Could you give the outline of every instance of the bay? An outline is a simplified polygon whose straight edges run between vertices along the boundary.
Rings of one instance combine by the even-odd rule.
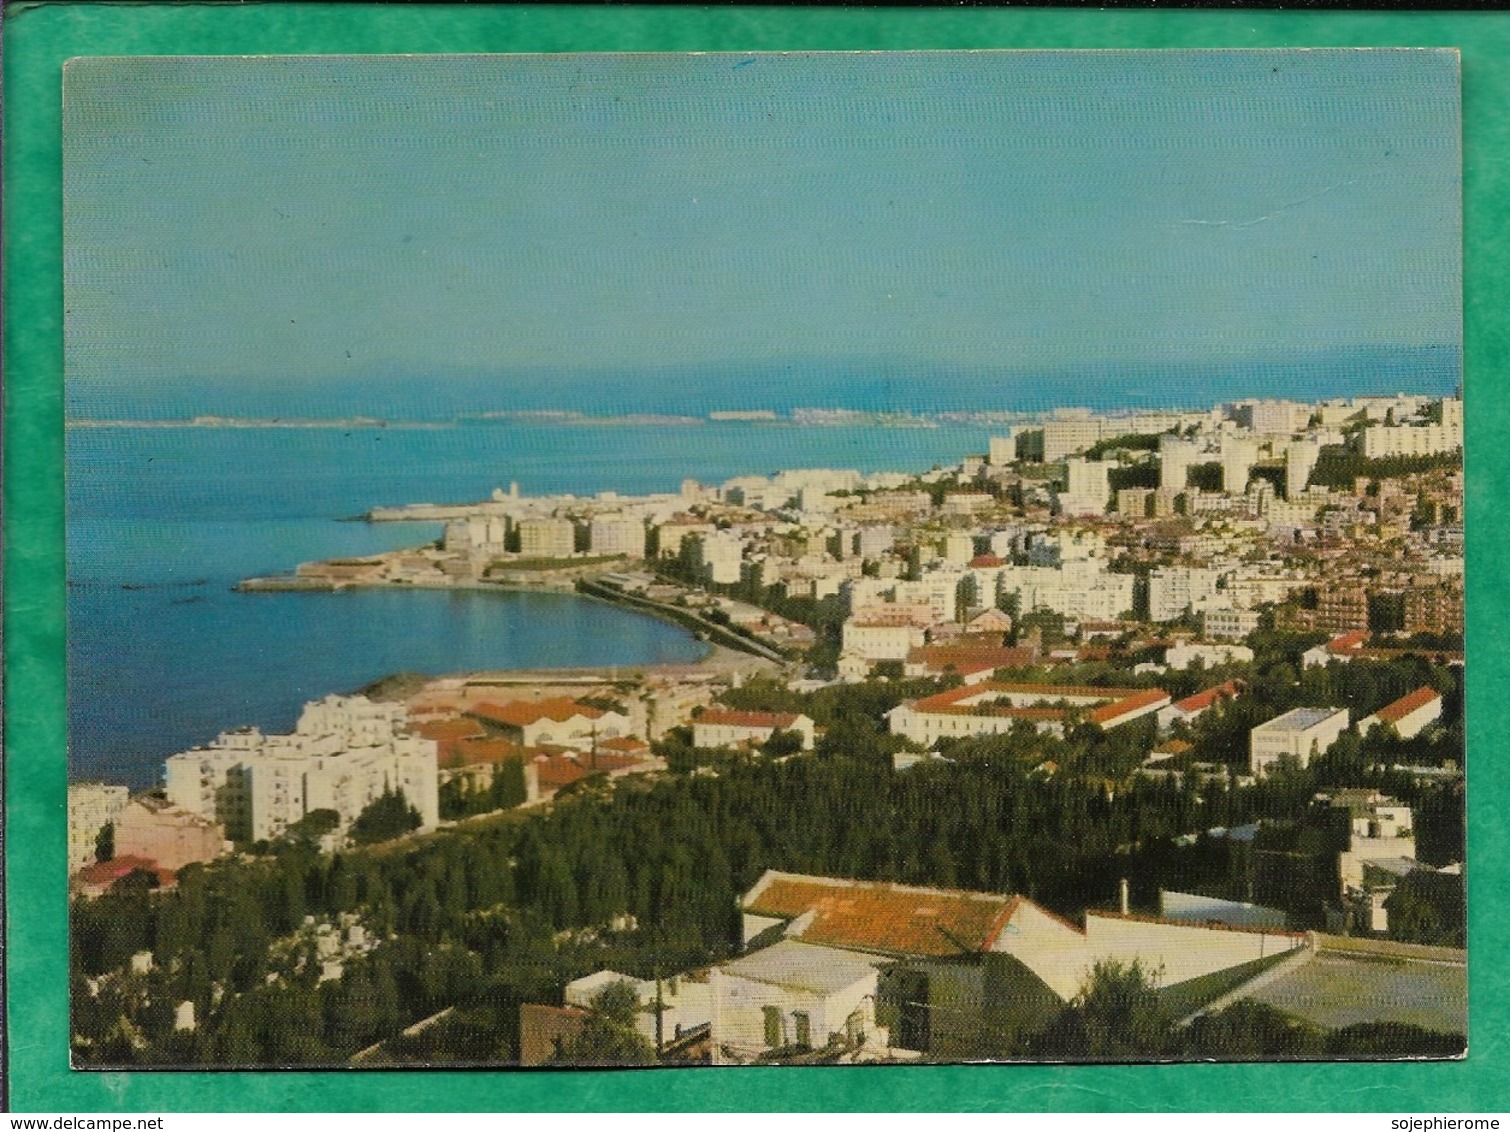
[[[365,591],[342,593],[238,593],[230,588],[244,577],[287,571],[301,561],[419,545],[440,535],[438,524],[375,524],[341,521],[383,504],[474,501],[516,480],[526,494],[675,491],[686,476],[713,485],[731,477],[808,466],[919,471],[985,450],[989,433],[979,428],[808,427],[723,423],[681,426],[545,425],[475,421],[434,428],[70,428],[67,435],[69,766],[72,779],[101,778],[143,788],[157,779],[163,758],[236,726],[289,729],[303,702],[402,670],[436,674],[481,669],[680,663],[699,658],[705,647],[676,626],[572,595],[461,591]]]

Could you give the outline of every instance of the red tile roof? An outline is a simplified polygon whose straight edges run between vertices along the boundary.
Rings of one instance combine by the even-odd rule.
[[[573,718],[597,719],[605,715],[603,711],[565,697],[535,701],[516,701],[500,704],[488,702],[475,705],[467,713],[485,721],[520,727],[530,725],[546,719],[561,723]]]
[[[974,557],[969,563],[969,566],[973,568],[984,568],[995,567],[1003,565],[1004,560],[996,555],[989,554],[985,554]]]
[[[452,769],[460,767],[499,763],[525,756],[524,748],[517,744],[506,740],[478,738],[474,737],[446,742],[438,747],[437,765],[441,769]]]
[[[794,937],[809,943],[898,955],[949,956],[990,947],[1017,908],[1021,898],[1008,895],[923,888],[767,871],[744,899],[744,910],[789,921],[812,911],[813,921]]]
[[[1063,719],[1071,711],[1086,711],[1085,720],[1104,726],[1113,725],[1131,713],[1169,703],[1169,694],[1161,689],[1107,688],[1081,685],[1069,686],[987,682],[956,688],[915,701],[911,709],[922,713],[976,716],[1011,717],[1032,720]],[[988,697],[993,693],[1033,694],[1039,702],[1032,704],[1016,705],[985,702],[973,705],[960,702],[975,697]],[[1068,711],[1053,705],[1055,700],[1093,700],[1094,707],[1083,702]]]
[[[176,882],[176,873],[172,870],[160,868],[155,860],[129,855],[116,857],[109,861],[88,865],[75,874],[75,882],[82,887],[103,890],[140,868],[157,875],[160,887],[170,887]]]
[[[483,730],[476,720],[461,718],[441,718],[417,722],[412,725],[413,732],[421,737],[438,741],[460,739],[484,734]]]
[[[533,760],[537,770],[539,788],[543,791],[557,790],[595,773],[605,773],[643,765],[644,759],[632,756],[599,752],[596,756],[589,754],[561,754],[539,755]]]
[[[1370,634],[1367,630],[1354,630],[1338,636],[1327,642],[1326,647],[1329,652],[1340,655],[1355,652],[1361,648],[1368,639]]]
[[[597,744],[598,750],[613,752],[621,754],[645,754],[649,752],[650,746],[646,741],[632,736],[626,736],[600,740]]]
[[[790,728],[799,717],[790,713],[775,713],[719,709],[707,710],[694,720],[694,724],[707,724],[764,729],[768,728],[781,729]]]
[[[1382,723],[1395,723],[1433,701],[1440,699],[1440,695],[1436,690],[1429,687],[1422,687],[1379,710],[1375,715]]]
[[[1170,698],[1167,692],[1157,688],[1139,691],[1120,699],[1093,709],[1087,716],[1088,721],[1104,725],[1112,722],[1135,711],[1155,705],[1167,704]]]
[[[1176,702],[1173,706],[1186,714],[1204,711],[1220,700],[1235,698],[1244,688],[1243,682],[1234,680],[1209,688]]]

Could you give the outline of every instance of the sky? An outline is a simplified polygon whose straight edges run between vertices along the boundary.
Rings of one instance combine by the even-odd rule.
[[[98,58],[71,61],[65,72],[65,238],[67,377],[74,405],[147,384],[165,397],[292,382],[310,390],[390,377],[526,386],[542,372],[614,372],[805,359],[901,358],[914,365],[1009,373],[1081,365],[1184,363],[1326,350],[1460,347],[1461,176],[1458,57],[1449,51],[1308,51],[426,57]]]

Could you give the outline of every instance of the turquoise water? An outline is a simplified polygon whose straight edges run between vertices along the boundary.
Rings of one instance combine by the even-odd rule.
[[[440,429],[70,429],[67,436],[70,774],[146,786],[157,778],[163,757],[246,723],[277,731],[291,726],[303,702],[402,670],[438,674],[479,668],[630,665],[693,660],[703,648],[678,627],[571,595],[466,592],[236,593],[230,587],[247,576],[286,571],[300,561],[416,545],[439,536],[438,524],[372,524],[340,521],[382,504],[476,500],[516,479],[526,493],[675,490],[685,475],[713,484],[733,476],[804,466],[923,470],[985,448],[989,433],[973,428],[897,429],[730,425],[535,427],[477,421]]]

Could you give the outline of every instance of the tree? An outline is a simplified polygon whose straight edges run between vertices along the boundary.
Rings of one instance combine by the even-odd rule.
[[[1036,1043],[1038,1055],[1076,1060],[1145,1060],[1159,1057],[1169,1049],[1172,1039],[1172,1024],[1161,1008],[1153,976],[1136,959],[1128,966],[1115,961],[1098,962],[1080,994],[1067,1006]]]
[[[103,863],[113,859],[115,850],[115,827],[113,821],[105,824],[98,833],[95,844],[96,854],[96,860]]]
[[[1314,1027],[1267,1004],[1245,998],[1216,1013],[1201,1015],[1180,1035],[1181,1052],[1184,1056],[1203,1059],[1232,1060],[1318,1057],[1325,1051],[1324,1035]]]
[[[762,746],[763,753],[769,756],[776,757],[792,755],[800,752],[803,748],[803,737],[799,732],[776,729]]]
[[[620,981],[607,987],[592,999],[588,1015],[579,1034],[563,1042],[553,1061],[560,1064],[582,1066],[627,1066],[655,1064],[657,1059],[654,1047],[636,1028],[639,1004],[637,991],[631,983]]]
[[[402,790],[389,787],[359,814],[351,829],[352,840],[359,844],[369,844],[389,840],[403,835],[420,826],[423,820],[417,809],[409,805]]]
[[[285,837],[292,841],[318,842],[320,838],[338,828],[340,821],[340,815],[336,810],[323,808],[309,811],[304,817],[288,826],[285,831]]]

